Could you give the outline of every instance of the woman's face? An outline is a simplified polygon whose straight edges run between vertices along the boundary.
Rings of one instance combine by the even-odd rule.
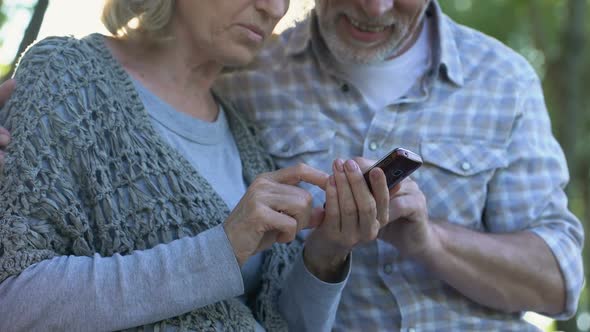
[[[244,65],[251,61],[261,48],[266,40],[270,37],[275,26],[288,10],[289,0],[176,0],[174,23],[187,37],[193,48],[202,54],[226,66],[235,66]]]

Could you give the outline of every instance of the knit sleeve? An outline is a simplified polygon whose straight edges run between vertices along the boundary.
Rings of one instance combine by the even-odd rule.
[[[8,148],[3,177],[0,181],[0,248],[0,282],[11,276],[17,275],[32,264],[60,255],[91,255],[87,218],[83,212],[83,203],[79,197],[79,187],[75,181],[77,170],[71,167],[78,142],[75,127],[75,114],[83,108],[84,96],[77,93],[78,89],[69,83],[68,76],[76,69],[66,60],[68,56],[67,38],[52,38],[41,42],[30,48],[20,61],[15,77],[18,83],[16,91],[2,112],[2,123],[11,131],[12,141]]]

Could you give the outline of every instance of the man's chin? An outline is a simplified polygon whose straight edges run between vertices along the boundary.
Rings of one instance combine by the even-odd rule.
[[[346,64],[351,64],[366,65],[379,63],[385,61],[385,60],[390,52],[376,48],[374,49],[369,47],[363,48],[348,45],[344,45],[342,42],[338,44],[328,44],[328,48],[333,56],[340,62]]]

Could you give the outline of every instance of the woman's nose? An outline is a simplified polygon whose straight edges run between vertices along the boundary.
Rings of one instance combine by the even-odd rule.
[[[256,0],[256,8],[261,11],[265,12],[269,16],[278,20],[282,18],[286,13],[288,9],[289,5],[289,0]]]

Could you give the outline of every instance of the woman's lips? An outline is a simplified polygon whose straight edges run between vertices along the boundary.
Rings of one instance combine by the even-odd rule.
[[[253,40],[258,42],[262,42],[265,38],[266,35],[263,29],[255,25],[247,24],[238,24],[238,26],[245,30],[249,38]]]

